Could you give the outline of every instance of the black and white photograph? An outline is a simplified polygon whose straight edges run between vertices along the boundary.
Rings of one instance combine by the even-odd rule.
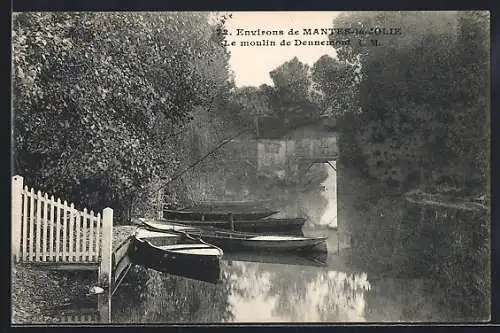
[[[491,320],[490,43],[490,12],[476,11],[38,11],[12,13],[11,40],[11,289],[11,326],[166,325],[272,323],[487,323]]]

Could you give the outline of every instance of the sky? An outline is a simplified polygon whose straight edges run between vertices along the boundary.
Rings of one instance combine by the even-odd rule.
[[[340,12],[288,12],[231,12],[232,17],[225,23],[229,34],[226,39],[228,43],[235,42],[237,46],[226,46],[231,53],[229,62],[235,76],[235,80],[238,87],[247,86],[258,86],[265,83],[272,84],[269,72],[295,56],[301,61],[312,66],[317,59],[325,54],[335,57],[335,52],[332,46],[295,46],[294,39],[305,40],[329,40],[327,35],[306,36],[302,35],[303,28],[308,28],[312,29],[331,28],[334,17]],[[272,35],[259,36],[237,35],[237,29],[250,30],[283,30],[284,35],[280,36]],[[262,42],[264,40],[274,41],[277,46],[241,46],[242,41]],[[297,36],[288,36],[288,31],[293,28],[300,31],[301,35]],[[292,46],[278,46],[284,38],[292,42]]]

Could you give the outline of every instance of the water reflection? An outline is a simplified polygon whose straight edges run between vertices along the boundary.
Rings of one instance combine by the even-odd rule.
[[[170,275],[138,266],[131,268],[130,274],[124,281],[125,285],[121,286],[119,291],[113,296],[111,308],[112,321],[118,323],[202,323],[223,322],[231,319],[231,314],[228,310],[228,290],[224,284],[213,284]]]
[[[355,273],[349,274],[330,270],[304,266],[299,268],[295,266],[240,262],[235,262],[229,269],[230,273],[228,281],[231,290],[229,301],[235,322],[320,322],[331,321],[335,322],[358,321],[364,321],[364,292],[371,288],[365,273]]]
[[[176,276],[134,264],[111,300],[104,295],[99,296],[98,308],[91,320],[107,323],[207,323],[253,322],[358,322],[378,320],[400,320],[400,314],[391,309],[400,307],[401,301],[394,302],[395,298],[400,297],[404,292],[400,290],[398,295],[393,295],[390,288],[380,288],[385,283],[378,283],[374,288],[366,272],[350,271],[343,256],[330,252],[327,260],[319,262],[302,257],[298,262],[297,256],[273,258],[270,254],[226,256],[221,263],[221,281],[216,284]],[[373,306],[387,310],[372,309]]]
[[[365,293],[371,289],[367,274],[362,272],[350,272],[340,271],[331,267],[332,260],[328,260],[329,268],[326,261],[318,262],[301,257],[299,262],[296,256],[273,258],[269,255],[260,255],[253,258],[251,254],[230,257],[226,256],[221,265],[221,282],[214,284],[170,275],[140,266],[134,266],[113,298],[111,304],[111,321],[117,323],[202,323],[247,322],[355,322],[365,321]]]
[[[300,253],[272,252],[266,252],[258,251],[260,252],[244,253],[246,252],[226,253],[224,254],[224,258],[230,265],[234,261],[254,262],[261,263],[282,264],[286,265],[307,266],[312,266],[323,267],[327,265],[328,259],[328,254],[323,252],[306,253],[308,252]]]
[[[103,295],[98,298],[97,308],[91,313],[86,309],[80,314],[70,313],[70,321],[112,323],[208,323],[281,322],[350,322],[447,321],[461,319],[447,310],[447,289],[434,285],[432,277],[413,278],[393,276],[370,270],[354,270],[351,251],[336,251],[338,242],[336,232],[329,230],[328,257],[319,262],[305,258],[289,257],[277,257],[270,255],[241,254],[237,256],[226,256],[221,263],[221,281],[216,284],[180,277],[137,265],[133,266],[110,301]],[[304,230],[304,234],[328,232],[325,230]]]

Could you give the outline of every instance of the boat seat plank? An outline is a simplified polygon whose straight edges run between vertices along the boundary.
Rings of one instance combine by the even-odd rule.
[[[194,248],[213,248],[212,246],[204,244],[172,244],[174,245],[157,246],[158,248],[171,250],[175,249]]]
[[[221,255],[221,251],[218,249],[208,245],[202,244],[175,244],[177,245],[158,246],[159,249],[179,253],[199,255],[205,255],[212,256]]]
[[[218,249],[210,248],[207,248],[203,249],[188,249],[176,250],[172,252],[180,253],[197,255],[210,256],[216,256],[221,255],[221,253]]]
[[[282,241],[299,240],[303,240],[306,238],[302,237],[285,236],[275,235],[264,235],[260,236],[256,236],[248,239],[254,240],[258,240],[275,241]]]
[[[139,238],[150,238],[163,237],[174,237],[172,238],[179,237],[179,236],[175,234],[171,234],[164,232],[151,231],[149,230],[143,229],[139,229],[136,234],[136,237]]]

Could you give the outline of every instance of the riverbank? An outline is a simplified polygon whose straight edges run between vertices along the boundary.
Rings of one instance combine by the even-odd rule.
[[[423,291],[426,299],[436,300],[437,307],[443,309],[443,318],[453,318],[457,321],[485,321],[489,316],[490,282],[490,247],[489,243],[490,231],[489,209],[483,204],[470,201],[470,198],[449,197],[439,194],[413,191],[403,197],[380,196],[374,199],[360,198],[352,206],[357,208],[355,217],[349,219],[351,232],[355,236],[349,259],[351,263],[360,269],[372,272],[376,275],[396,279],[422,279],[426,281]]]
[[[423,205],[437,206],[454,209],[473,211],[487,211],[490,200],[484,195],[478,198],[470,197],[458,197],[447,194],[433,193],[428,193],[418,189],[407,192],[405,195],[406,200],[412,203]]]
[[[22,324],[53,323],[59,321],[57,308],[65,305],[77,299],[84,298],[92,286],[96,284],[97,278],[97,272],[73,272],[51,271],[35,266],[18,264],[12,268],[11,293],[12,308],[11,317],[12,324]]]
[[[91,287],[97,285],[97,271],[78,271],[74,272],[60,271],[50,271],[34,265],[21,264],[17,264],[12,267],[11,276],[11,301],[12,299],[11,322],[15,324],[56,323],[60,321],[61,317],[61,313],[57,309],[71,303],[89,301],[93,301],[92,296],[87,296]],[[131,236],[137,226],[115,226],[113,229],[113,247],[115,248],[125,240]]]

